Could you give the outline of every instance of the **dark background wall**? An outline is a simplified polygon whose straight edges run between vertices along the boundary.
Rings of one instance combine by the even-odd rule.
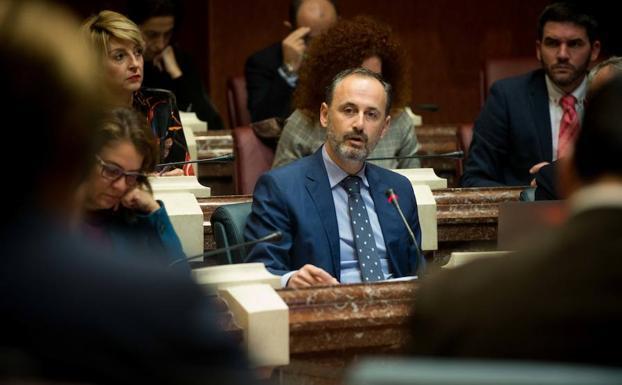
[[[426,123],[455,123],[473,121],[478,114],[480,88],[479,73],[485,58],[535,55],[536,21],[539,13],[549,1],[543,0],[503,1],[487,0],[458,1],[450,0],[426,1],[422,0],[338,0],[341,17],[349,17],[363,13],[376,16],[379,20],[389,23],[400,37],[411,59],[413,103],[434,103],[440,106],[439,112],[421,112]],[[197,63],[203,71],[205,84],[218,109],[226,120],[226,77],[243,73],[244,61],[249,54],[283,38],[288,32],[283,23],[287,18],[289,0],[194,0],[183,2],[183,20],[175,41],[181,48],[193,54]],[[83,17],[104,8],[125,11],[125,0],[114,0],[84,3],[77,0],[72,0],[67,3]],[[605,32],[606,52],[616,52],[615,41]],[[607,19],[606,7],[599,8],[602,18]]]

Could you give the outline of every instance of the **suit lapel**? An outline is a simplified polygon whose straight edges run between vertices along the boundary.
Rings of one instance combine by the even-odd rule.
[[[312,155],[313,159],[312,164],[308,170],[306,175],[305,186],[313,202],[324,229],[325,234],[330,248],[330,254],[336,279],[339,279],[340,273],[340,261],[339,234],[333,198],[322,156],[322,147]]]
[[[530,107],[534,121],[534,126],[536,129],[536,136],[538,140],[538,149],[542,160],[552,161],[552,144],[551,123],[548,96],[544,72],[543,70],[537,70],[531,78],[529,86],[530,94]]]

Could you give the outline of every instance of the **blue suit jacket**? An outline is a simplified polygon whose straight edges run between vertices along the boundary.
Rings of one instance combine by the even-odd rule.
[[[540,69],[523,75],[498,81],[491,88],[490,94],[478,119],[475,123],[473,138],[461,183],[463,187],[510,186],[528,185],[533,178],[529,173],[529,168],[542,161],[552,162],[552,142],[549,104],[544,71]]]
[[[252,208],[245,230],[245,239],[256,239],[278,230],[284,233],[283,239],[277,243],[259,243],[251,250],[246,262],[263,262],[271,273],[281,275],[309,264],[320,267],[339,280],[340,276],[340,260],[339,233],[333,198],[320,147],[316,153],[264,174],[256,184]],[[411,184],[405,177],[367,162],[366,174],[370,187],[370,191],[386,245],[388,258],[395,277],[415,274],[420,263],[416,249],[410,240],[404,225],[395,208],[386,200],[385,191],[392,187],[399,197],[402,209],[420,245],[421,235],[415,199]]]

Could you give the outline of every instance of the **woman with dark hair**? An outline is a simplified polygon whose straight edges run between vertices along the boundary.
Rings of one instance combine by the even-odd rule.
[[[294,105],[296,109],[288,119],[281,135],[276,151],[273,167],[277,167],[313,153],[325,142],[326,130],[319,125],[319,109],[325,98],[326,89],[335,75],[348,68],[363,67],[378,73],[394,88],[393,105],[397,107],[392,110],[390,128],[385,136],[380,141],[370,157],[396,157],[413,155],[418,149],[412,111],[407,107],[410,97],[409,80],[407,76],[405,56],[403,49],[392,32],[390,27],[365,16],[359,16],[352,19],[340,21],[311,43],[307,51],[308,55],[300,70],[298,84],[294,94]],[[373,161],[373,163],[389,168],[406,168],[419,167],[420,163],[415,159]]]
[[[102,60],[107,88],[115,105],[135,108],[146,116],[153,133],[157,137],[160,149],[160,157],[155,163],[165,163],[189,160],[187,146],[174,95],[167,90],[142,89],[144,64],[143,53],[145,46],[140,30],[133,22],[123,15],[112,11],[104,10],[86,20],[82,26],[83,32]],[[182,169],[175,169],[163,175],[172,175],[193,174],[192,167],[188,165]]]
[[[115,108],[107,117],[95,137],[96,150],[95,165],[83,186],[86,236],[96,240],[112,249],[153,257],[162,256],[161,260],[155,261],[165,265],[185,257],[179,240],[173,228],[163,203],[155,200],[152,195],[147,175],[153,172],[158,158],[157,147],[145,119],[137,112],[128,108]]]
[[[191,56],[182,51],[174,43],[175,31],[181,23],[180,3],[175,0],[130,0],[128,4],[128,17],[137,24],[141,31],[146,44],[144,56],[145,87],[171,90],[175,95],[179,110],[195,112],[200,120],[206,121],[210,130],[218,130],[223,128],[223,122],[218,112],[209,98],[202,81],[201,76]]]

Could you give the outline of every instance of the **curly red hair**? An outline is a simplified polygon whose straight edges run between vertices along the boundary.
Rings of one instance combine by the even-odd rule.
[[[381,58],[383,79],[392,85],[394,94],[393,105],[397,108],[404,108],[410,101],[410,90],[406,68],[406,56],[404,50],[388,25],[379,22],[367,16],[358,16],[351,19],[342,19],[323,34],[312,41],[306,52],[306,57],[299,71],[299,80],[294,94],[293,105],[311,117],[317,118],[317,112],[322,102],[324,102],[326,89],[337,74],[343,70],[360,66],[365,59],[374,56]]]

